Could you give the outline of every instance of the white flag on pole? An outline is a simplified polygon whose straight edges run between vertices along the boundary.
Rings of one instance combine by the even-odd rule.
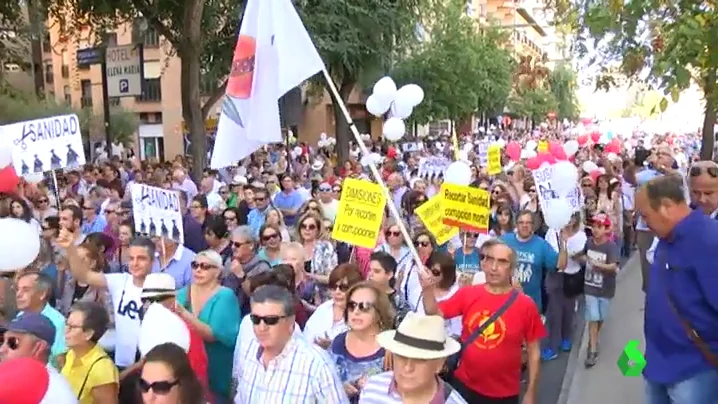
[[[293,5],[290,0],[248,0],[243,18],[230,72],[230,76],[222,107],[210,167],[215,168],[227,167],[246,157],[264,145],[272,143],[282,143],[278,101],[284,94],[324,68],[322,61]]]

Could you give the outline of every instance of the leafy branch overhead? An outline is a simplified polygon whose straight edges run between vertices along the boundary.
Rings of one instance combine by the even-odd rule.
[[[420,124],[442,119],[460,120],[476,113],[494,114],[502,110],[511,88],[511,74],[513,63],[511,56],[502,46],[507,39],[503,34],[489,27],[480,29],[476,21],[466,15],[464,11],[465,2],[456,0],[441,4],[432,9],[431,22],[427,29],[427,39],[397,65],[393,74],[398,83],[403,84],[412,82],[420,85],[426,93],[426,98],[414,111],[411,119]]]

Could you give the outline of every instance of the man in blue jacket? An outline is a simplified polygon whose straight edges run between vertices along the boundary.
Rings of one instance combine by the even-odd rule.
[[[643,373],[647,383],[647,404],[717,404],[718,400],[718,274],[715,267],[718,260],[718,221],[712,219],[700,210],[692,210],[686,201],[683,179],[677,175],[665,175],[650,180],[637,191],[636,205],[649,227],[659,239],[654,259],[649,275],[650,281],[647,288],[644,331],[646,340],[646,366]]]

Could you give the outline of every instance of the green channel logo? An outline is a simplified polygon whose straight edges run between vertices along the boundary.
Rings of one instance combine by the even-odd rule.
[[[623,352],[617,362],[618,367],[623,376],[632,377],[640,376],[646,365],[646,360],[643,353],[639,349],[639,340],[631,340],[625,345]]]

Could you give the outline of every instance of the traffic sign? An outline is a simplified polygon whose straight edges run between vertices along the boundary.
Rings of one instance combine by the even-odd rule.
[[[114,46],[106,48],[105,61],[105,72],[106,70],[108,97],[120,97],[142,95],[143,67],[143,57],[141,45],[123,45],[121,46]]]

